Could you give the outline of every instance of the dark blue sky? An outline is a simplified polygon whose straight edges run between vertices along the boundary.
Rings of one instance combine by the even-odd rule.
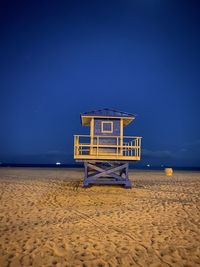
[[[137,119],[125,129],[126,135],[134,135],[143,136],[143,158],[141,164],[171,164],[181,166],[200,166],[200,126],[199,122],[200,106],[200,6],[199,1],[152,1],[138,0],[116,1],[35,1],[0,1],[0,111],[0,162],[29,163],[53,163],[57,161],[68,163],[72,162],[73,146],[73,134],[84,134],[88,132],[88,128],[81,127],[79,116],[81,112],[107,107],[113,108],[137,114]]]

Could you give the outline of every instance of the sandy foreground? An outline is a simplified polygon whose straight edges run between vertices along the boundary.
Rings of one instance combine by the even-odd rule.
[[[0,267],[39,266],[80,266],[84,267],[97,266],[157,266],[200,266],[200,172],[175,172],[172,178],[166,177],[162,171],[130,171],[130,177],[136,187],[130,189],[126,189],[116,186],[95,186],[86,189],[82,188],[81,180],[83,175],[83,170],[57,169],[0,168]]]

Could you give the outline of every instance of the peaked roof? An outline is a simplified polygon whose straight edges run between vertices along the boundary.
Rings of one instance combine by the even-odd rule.
[[[81,113],[81,116],[101,116],[105,117],[103,116],[114,117],[135,117],[135,115],[130,113],[120,111],[112,109],[106,108],[102,109]]]
[[[124,118],[123,120],[123,124],[124,126],[128,125],[131,121],[135,119],[136,116],[133,114],[116,110],[107,108],[103,108],[105,109],[101,109],[87,112],[81,113],[81,121],[82,125],[89,126],[92,117],[98,117],[102,118],[106,117],[110,118],[108,117]]]

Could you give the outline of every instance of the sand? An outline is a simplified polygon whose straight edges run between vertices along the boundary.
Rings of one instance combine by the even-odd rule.
[[[95,186],[86,189],[82,188],[81,178],[84,170],[57,169],[0,168],[0,267],[39,266],[81,266],[85,267],[96,266],[148,266],[153,267],[166,266],[200,266],[200,172],[175,172],[171,178],[165,176],[164,172],[158,171],[130,171],[130,177],[136,188],[126,189],[116,186]]]

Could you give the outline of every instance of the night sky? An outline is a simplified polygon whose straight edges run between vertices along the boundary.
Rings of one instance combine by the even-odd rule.
[[[131,113],[138,115],[136,120],[125,129],[125,134],[142,136],[142,160],[140,164],[184,166],[200,166],[200,125],[199,121],[200,109],[200,1],[155,0],[87,1],[11,1],[0,1],[0,162],[21,163],[54,163],[58,161],[65,163],[73,163],[73,134],[87,134],[89,129],[80,125],[80,113],[107,107]]]

